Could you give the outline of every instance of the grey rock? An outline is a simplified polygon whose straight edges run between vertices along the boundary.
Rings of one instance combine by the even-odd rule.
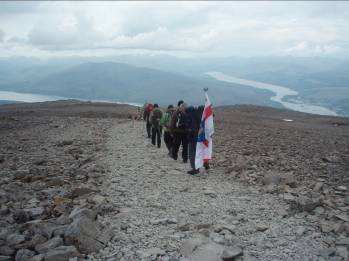
[[[282,180],[280,175],[276,174],[269,174],[265,176],[264,177],[262,181],[264,185],[271,185],[271,184],[275,185],[279,185],[281,183],[281,179]]]
[[[345,238],[339,239],[336,241],[336,245],[343,246],[349,246],[349,238],[347,237]]]
[[[14,211],[13,215],[13,219],[18,223],[24,223],[31,220],[32,218],[31,214],[29,214],[31,213],[23,210],[17,210],[15,211]]]
[[[345,260],[348,260],[349,258],[349,253],[347,247],[342,246],[338,246],[336,249],[336,254],[341,257]]]
[[[60,246],[56,248],[49,251],[45,254],[44,259],[46,261],[66,261],[70,259],[68,258],[80,256],[79,252],[77,250],[74,246]]]
[[[28,260],[35,255],[35,252],[27,249],[21,249],[19,250],[18,250],[15,257],[15,261],[26,261]]]
[[[325,248],[327,249],[322,249],[320,250],[318,255],[322,256],[322,257],[326,258],[330,256],[333,256],[335,254],[336,250],[335,248]]]
[[[112,236],[109,231],[101,227],[100,223],[91,219],[87,217],[83,216],[84,217],[77,218],[69,225],[64,234],[64,239],[66,243],[75,245],[81,253],[86,253],[95,252],[105,247],[105,246],[111,238]]]
[[[10,235],[6,238],[6,240],[8,245],[16,245],[21,243],[25,241],[25,236],[20,234],[12,234]]]
[[[40,255],[36,255],[30,258],[28,261],[44,261],[44,254],[38,254]]]
[[[86,208],[76,207],[78,208],[73,209],[68,218],[71,219],[78,219],[82,217],[86,217],[93,220],[96,219],[97,215],[97,212]]]
[[[14,254],[15,250],[12,248],[6,245],[2,246],[0,248],[0,255],[6,256],[10,256]]]
[[[60,237],[54,237],[46,242],[35,246],[35,250],[39,253],[44,253],[63,244],[63,239]]]
[[[224,249],[222,254],[221,257],[223,261],[233,261],[237,259],[235,258],[243,255],[243,251],[242,249],[238,247],[233,247],[235,248]]]
[[[0,261],[12,261],[12,257],[10,256],[6,256],[0,255]]]
[[[163,256],[167,253],[166,252],[158,248],[148,248],[150,249],[141,250],[137,251],[137,254],[143,261],[144,259],[149,260],[147,259],[156,260],[158,256]]]
[[[180,252],[184,257],[188,257],[192,255],[193,251],[198,247],[208,242],[209,240],[208,238],[204,236],[199,234],[200,235],[196,235],[192,238],[184,241],[183,242],[180,248]]]

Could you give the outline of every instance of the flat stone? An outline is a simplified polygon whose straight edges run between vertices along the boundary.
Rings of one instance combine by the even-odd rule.
[[[8,245],[16,245],[21,243],[25,241],[25,236],[20,234],[12,234],[10,235],[6,238],[6,240]]]
[[[235,248],[224,249],[222,254],[221,257],[223,261],[233,261],[237,258],[235,257],[241,256],[243,255],[243,251],[242,249],[238,247],[233,247]]]
[[[319,251],[319,255],[326,258],[335,254],[336,249],[334,248],[325,248],[327,249],[323,249]]]
[[[348,190],[346,186],[338,186],[336,189],[336,190],[344,192]]]
[[[340,239],[339,238],[336,242],[336,245],[349,246],[349,237],[344,238]]]
[[[19,250],[18,250],[15,257],[15,261],[25,261],[29,260],[29,258],[34,256],[35,254],[35,252],[33,251],[31,251],[27,249],[21,249]]]
[[[74,246],[60,246],[56,248],[49,251],[45,254],[44,259],[46,261],[65,261],[69,260],[69,258],[80,256],[79,252],[77,250]]]
[[[0,249],[0,255],[6,256],[10,256],[14,254],[15,250],[12,248],[8,246],[4,245],[5,246],[1,246]]]
[[[50,250],[51,249],[55,248],[62,245],[63,243],[63,239],[60,237],[54,237],[46,242],[35,246],[35,250],[39,253],[44,253]]]
[[[257,224],[256,226],[256,230],[262,232],[263,232],[269,229],[269,226],[265,224]]]
[[[6,256],[0,255],[0,261],[12,261],[13,260],[11,256]]]

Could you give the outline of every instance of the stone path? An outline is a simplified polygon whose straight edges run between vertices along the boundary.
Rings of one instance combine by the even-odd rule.
[[[286,203],[276,195],[261,193],[257,187],[243,185],[230,178],[220,168],[212,169],[207,178],[200,176],[191,176],[185,173],[189,168],[189,164],[184,164],[180,161],[175,161],[168,157],[164,146],[160,149],[153,147],[145,137],[142,123],[136,122],[134,128],[130,122],[116,124],[111,130],[108,146],[109,154],[106,159],[106,163],[110,168],[110,177],[105,186],[104,193],[108,195],[110,202],[120,208],[120,213],[108,215],[101,217],[101,221],[109,226],[115,235],[109,246],[94,256],[95,259],[112,260],[154,260],[157,255],[159,260],[186,260],[181,255],[181,247],[183,243],[200,234],[209,237],[211,241],[224,246],[242,247],[245,260],[316,260],[320,249],[327,247],[326,240],[309,218],[305,218],[304,214],[288,215]]]

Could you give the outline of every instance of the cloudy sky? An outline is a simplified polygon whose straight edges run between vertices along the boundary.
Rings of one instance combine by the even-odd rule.
[[[200,2],[196,1],[172,2],[101,2],[78,2],[25,2],[0,2],[0,56],[22,55],[43,57],[47,56],[88,55],[102,55],[132,53],[147,53],[152,54],[163,53],[181,56],[229,56],[234,55],[253,56],[257,55],[334,56],[349,56],[349,2],[327,2],[323,1],[293,2],[276,1],[266,2]]]

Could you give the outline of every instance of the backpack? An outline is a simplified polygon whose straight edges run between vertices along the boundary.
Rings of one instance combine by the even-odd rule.
[[[185,115],[181,112],[179,111],[177,114],[177,118],[175,123],[175,127],[177,128],[184,129],[186,126],[186,122]]]

